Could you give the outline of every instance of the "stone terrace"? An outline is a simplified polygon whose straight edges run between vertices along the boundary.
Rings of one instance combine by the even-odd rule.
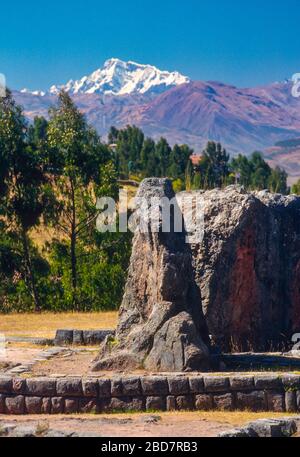
[[[167,375],[110,377],[89,376],[89,378],[73,377],[26,378],[0,376],[0,414],[49,414],[72,413],[97,413],[106,412],[196,410],[236,410],[290,412],[297,412],[300,408],[300,376],[292,374],[278,375],[239,375],[225,376],[221,375],[177,374]]]

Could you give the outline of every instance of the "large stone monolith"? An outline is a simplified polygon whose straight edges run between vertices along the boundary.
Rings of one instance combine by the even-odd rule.
[[[125,292],[119,314],[119,319],[115,338],[108,337],[102,346],[93,368],[95,372],[101,369],[133,369],[142,368],[155,371],[178,371],[207,369],[209,365],[208,333],[202,311],[200,294],[194,278],[190,245],[186,243],[184,230],[180,233],[174,232],[174,212],[171,211],[171,229],[169,233],[157,232],[149,225],[143,234],[139,229],[134,235],[132,252]],[[166,179],[151,178],[143,181],[136,196],[150,202],[154,198],[159,199],[163,198],[174,199],[174,194],[171,182]]]
[[[225,189],[215,189],[202,193],[204,217],[204,237],[201,243],[192,246],[193,264],[196,281],[201,291],[203,310],[210,333],[218,346],[225,351],[261,351],[279,349],[292,344],[291,336],[300,330],[300,198],[292,195],[286,196],[265,191],[248,193],[242,187],[230,186]]]

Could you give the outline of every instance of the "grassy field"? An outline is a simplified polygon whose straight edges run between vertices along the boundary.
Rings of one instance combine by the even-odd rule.
[[[86,329],[111,329],[116,327],[117,321],[117,312],[104,312],[82,313],[77,313],[44,313],[40,314],[22,313],[16,313],[5,315],[0,315],[0,333],[4,333],[8,336],[24,336],[53,338],[56,330],[60,328],[63,329],[73,329],[73,328],[85,330]]]

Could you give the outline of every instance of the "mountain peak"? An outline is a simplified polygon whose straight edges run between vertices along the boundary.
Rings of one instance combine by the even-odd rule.
[[[151,65],[141,64],[131,61],[126,62],[116,58],[112,58],[105,61],[103,67],[96,70],[88,76],[85,76],[78,80],[70,80],[65,85],[57,86],[52,86],[49,93],[56,94],[62,89],[72,94],[84,93],[85,94],[98,94],[121,95],[137,93],[143,94],[148,93],[159,94],[172,87],[189,82],[189,78],[180,74],[179,72],[173,72],[163,71]]]

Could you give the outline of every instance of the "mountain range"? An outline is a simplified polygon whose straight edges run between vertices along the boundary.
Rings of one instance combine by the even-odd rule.
[[[39,91],[35,91],[31,92],[34,95],[39,95],[43,96],[47,93],[57,95],[62,89],[72,94],[100,94],[111,95],[146,94],[159,94],[170,88],[191,81],[188,77],[184,76],[177,72],[162,71],[151,65],[140,64],[132,61],[125,62],[117,58],[113,58],[106,61],[103,66],[90,74],[78,80],[70,80],[65,84],[51,86],[47,92]],[[22,93],[30,93],[27,89],[23,89]]]
[[[282,142],[300,138],[300,98],[292,97],[292,81],[287,81],[274,83],[263,87],[241,88],[215,81],[195,81],[177,72],[162,71],[151,65],[144,65],[133,62],[124,62],[118,59],[108,59],[103,67],[78,80],[71,80],[65,84],[52,86],[48,91],[14,91],[15,98],[23,107],[28,118],[32,119],[37,115],[47,116],[49,107],[56,102],[58,91],[63,89],[70,93],[79,107],[101,135],[105,136],[111,125],[122,127],[128,124],[134,124],[142,128],[145,134],[156,139],[164,135],[171,144],[178,143],[187,143],[200,153],[208,140],[220,141],[233,156],[239,153],[249,154],[255,150],[262,150],[270,162],[287,168],[292,179],[300,177],[300,149],[274,145]],[[289,158],[292,150],[292,160]]]

